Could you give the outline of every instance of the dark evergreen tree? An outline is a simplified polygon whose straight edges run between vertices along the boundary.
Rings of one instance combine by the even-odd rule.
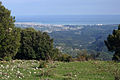
[[[16,54],[18,50],[20,43],[19,44],[20,38],[20,36],[19,29],[15,28],[14,26],[15,18],[11,16],[11,12],[3,6],[1,2],[0,3],[0,58],[3,59],[8,58],[6,59],[14,57]]]
[[[118,61],[120,61],[120,24],[118,27],[118,30],[113,30],[113,33],[107,37],[107,41],[106,39],[105,43],[109,51],[114,52],[116,53],[113,55],[113,60]]]
[[[53,39],[51,39],[49,35],[45,32],[43,32],[37,31],[32,28],[26,28],[28,29],[23,29],[21,33],[21,45],[19,51],[16,56],[17,59],[35,59],[40,60],[38,59],[46,60],[53,59],[51,60],[55,59],[55,55],[57,54],[57,52],[55,53],[55,49],[53,47]]]

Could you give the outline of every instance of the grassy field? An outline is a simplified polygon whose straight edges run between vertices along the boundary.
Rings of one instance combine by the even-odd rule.
[[[116,79],[116,80],[120,80],[120,79],[117,79],[117,78],[120,78],[120,63],[117,63],[109,61],[94,61],[76,62],[72,62],[68,63],[62,62],[46,62],[45,64],[46,68],[40,68],[41,61],[29,60],[30,61],[24,60],[13,60],[15,61],[4,62],[6,61],[1,61],[0,64],[0,80],[115,80],[116,77]]]

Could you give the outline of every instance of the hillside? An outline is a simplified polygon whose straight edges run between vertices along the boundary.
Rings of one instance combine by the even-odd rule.
[[[113,55],[109,52],[108,51],[104,43],[104,40],[106,40],[108,35],[111,34],[114,29],[118,29],[117,28],[118,25],[110,24],[112,25],[104,25],[100,24],[92,25],[52,25],[42,24],[26,23],[16,23],[16,26],[19,27],[24,28],[31,27],[37,30],[43,31],[44,32],[48,32],[50,36],[54,39],[54,46],[59,49],[64,53],[67,53],[74,57],[83,49],[86,49],[90,54],[93,53],[91,54],[101,53],[100,58],[102,60],[111,60],[112,56]],[[104,57],[105,56],[107,57]]]
[[[13,60],[15,61],[3,62],[1,60],[0,65],[0,79],[3,80],[7,79],[8,80],[40,80],[114,80],[116,78],[120,77],[120,64],[116,63],[109,61],[111,62],[103,61],[93,61],[77,62],[72,62],[68,63],[60,62],[48,62],[44,65],[46,65],[46,68],[39,68],[39,66],[41,62],[39,61],[32,60],[28,61],[22,60]],[[118,80],[117,78],[116,80]]]

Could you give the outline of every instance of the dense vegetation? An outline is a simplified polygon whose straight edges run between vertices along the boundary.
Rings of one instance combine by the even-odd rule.
[[[14,27],[14,22],[15,22],[14,18],[10,15],[10,11],[0,4],[0,60],[4,60],[4,61],[0,61],[0,79],[3,80],[7,79],[10,80],[20,80],[18,79],[27,80],[90,80],[88,79],[95,80],[111,80],[115,79],[116,80],[120,80],[120,64],[112,61],[91,61],[89,60],[99,59],[100,57],[100,53],[96,54],[90,54],[94,52],[94,51],[81,50],[80,51],[76,49],[77,54],[77,58],[72,58],[70,55],[66,54],[62,54],[59,50],[59,49],[54,48],[53,44],[53,40],[46,32],[36,31],[36,30],[32,28],[28,28],[24,29]],[[110,51],[114,51],[115,53],[113,59],[119,61],[120,59],[120,50],[119,46],[120,36],[120,27],[119,25],[118,30],[114,30],[112,35],[109,35],[106,42],[105,40],[105,42],[109,50]],[[102,45],[101,47],[96,49],[99,51],[98,49],[102,50],[104,47],[102,48],[103,44],[102,44],[101,40],[98,40],[102,38],[101,37],[100,35],[96,40],[97,42],[97,40],[101,42],[99,45]],[[88,31],[88,36],[86,36],[82,33],[87,38],[83,38],[83,40],[86,44],[86,40],[88,40],[93,39],[88,37],[90,35]],[[81,36],[75,36],[71,35],[73,39],[77,37],[78,40],[73,42],[77,42],[76,43],[75,48],[78,42],[79,44],[79,37]],[[65,42],[70,46],[72,43],[68,39],[68,42]],[[97,36],[97,34],[92,33],[93,36]],[[12,59],[22,59],[20,60],[11,60]],[[64,39],[61,36],[60,40]],[[69,61],[77,61],[75,62],[71,62]],[[5,61],[6,60],[10,60],[11,61]],[[61,61],[66,61],[64,62],[59,62]],[[70,62],[70,63],[64,63],[66,62]],[[79,62],[79,61],[83,61],[84,62]],[[69,36],[68,37],[71,39]],[[21,60],[24,59],[26,60]]]
[[[7,9],[0,3],[0,59],[4,60],[17,59],[34,59],[41,60],[39,59],[45,60],[52,59],[50,60],[55,60],[60,53],[59,50],[54,48],[53,45],[53,39],[51,39],[49,35],[46,33],[45,32],[43,33],[39,31],[37,31],[31,28],[24,29],[16,28],[14,27],[15,17],[14,19],[11,15],[10,17],[11,12]]]
[[[105,41],[108,35],[109,33],[110,35],[115,28],[116,30],[118,25],[83,25],[83,28],[79,30],[80,29],[76,30],[61,31],[57,31],[50,33],[50,35],[53,39],[54,37],[54,45],[59,48],[60,48],[60,49],[63,53],[67,53],[74,57],[83,49],[87,50],[88,54],[93,54],[100,53],[99,59],[104,60],[111,60],[112,58],[113,53],[112,55],[112,53],[108,52],[107,48],[104,43],[104,39]],[[71,25],[71,29],[73,27],[77,27],[75,25]]]
[[[43,33],[39,31],[37,31],[32,28],[26,28],[28,29],[23,29],[21,32],[21,42],[20,40],[21,45],[17,54],[15,57],[15,58],[20,59],[37,59],[40,60],[38,59],[46,60],[55,58],[52,56],[55,56],[53,45],[53,39],[50,38],[48,34],[44,32],[45,33]]]
[[[14,17],[10,16],[10,11],[3,6],[2,5],[0,1],[0,58],[3,59],[9,58],[9,59],[15,56],[18,50],[20,44],[19,40],[20,42],[20,34],[18,29],[14,27],[14,21],[15,23]]]
[[[120,61],[120,24],[118,27],[118,30],[113,30],[113,31],[112,35],[109,35],[107,39],[107,41],[105,41],[105,43],[109,51],[114,52],[115,52],[114,57],[113,55],[113,60],[118,61]]]
[[[116,29],[116,25],[111,26],[110,24],[109,27],[106,27],[106,25],[100,26],[93,25],[91,26],[86,25],[84,28],[76,30],[64,31],[58,31],[50,33],[50,34],[54,39],[55,37],[55,41],[54,43],[56,47],[61,48],[60,50],[64,53],[67,53],[71,55],[63,54],[61,54],[61,52],[53,47],[53,39],[45,32],[37,31],[32,28],[28,28],[24,29],[16,28],[14,26],[15,19],[11,16],[10,15],[10,11],[0,4],[0,27],[0,58],[2,59],[6,59],[8,60],[12,58],[15,59],[25,59],[29,60],[32,59],[41,60],[39,59],[46,60],[54,60],[67,61],[71,61],[72,56],[73,57],[80,58],[82,57],[84,59],[87,60],[87,58],[93,59],[110,60],[112,56],[112,53],[111,55],[107,53],[107,49],[105,46],[104,41],[109,33],[112,32],[113,29]],[[114,56],[117,54],[117,55],[119,58],[118,49]],[[108,44],[110,42],[108,39],[108,42],[106,41],[107,46],[109,49]],[[70,28],[75,27],[71,25]],[[86,53],[83,52],[86,51]],[[116,50],[111,50],[114,51]]]

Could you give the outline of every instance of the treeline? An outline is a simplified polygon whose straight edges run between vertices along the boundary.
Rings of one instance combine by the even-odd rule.
[[[50,37],[46,32],[36,31],[35,29],[31,28],[22,29],[20,28],[16,28],[14,24],[15,20],[15,19],[16,18],[11,16],[11,12],[3,6],[1,2],[0,3],[0,60],[7,60],[18,59],[31,60],[35,59],[33,60],[50,60],[65,61],[69,61],[73,58],[70,55],[66,54],[62,54],[58,49],[54,48],[53,43],[53,39],[51,38]]]
[[[32,28],[20,29],[22,28],[16,28],[14,24],[16,18],[11,16],[11,12],[3,6],[1,2],[0,3],[0,60],[5,60],[18,59],[33,60],[31,59],[38,60],[50,60],[65,61],[67,62],[76,60],[78,61],[93,60],[100,56],[99,54],[95,55],[90,55],[85,52],[87,51],[83,51],[83,52],[78,54],[77,56],[78,57],[73,59],[70,55],[66,54],[62,54],[59,50],[53,47],[53,39],[45,32],[43,32],[37,31]],[[120,61],[120,26],[119,24],[118,30],[113,30],[113,34],[109,35],[105,43],[109,51],[114,52],[115,52],[114,57],[113,55],[113,60],[118,61]]]
[[[20,44],[21,44],[17,53],[15,57],[13,58],[18,59],[27,59],[25,60],[33,59],[40,60],[40,59],[44,60],[48,60],[52,59],[50,60],[55,60],[60,53],[59,50],[54,48],[53,45],[53,39],[51,39],[49,35],[45,32],[43,32],[37,31],[32,28],[27,28],[25,29],[21,29],[20,36],[21,34],[20,39],[21,37]]]
[[[2,5],[0,1],[0,58],[2,59],[11,58],[15,56],[18,51],[18,49],[20,45],[20,36],[19,29],[15,28],[14,26],[15,18],[11,16],[10,15],[10,11],[3,6]]]
[[[32,60],[30,59],[41,60],[56,60],[60,54],[61,56],[62,54],[59,50],[54,48],[53,45],[53,39],[51,39],[49,35],[45,32],[43,32],[37,31],[32,28],[30,28],[22,29],[13,27],[9,28],[12,30],[10,32],[6,31],[7,29],[6,28],[2,26],[1,28],[0,26],[1,33],[0,36],[0,56],[1,60],[19,59]],[[4,28],[4,30],[1,29],[2,28]],[[5,33],[4,31],[5,30]]]
[[[120,25],[119,23],[118,29],[113,30],[112,34],[109,34],[107,38],[108,39],[104,41],[109,51],[114,52],[114,54],[112,60],[117,61],[119,61],[120,63]]]
[[[32,28],[23,29],[17,28],[16,28],[14,24],[15,20],[15,18],[11,16],[11,12],[2,5],[0,1],[0,59],[2,60],[19,59],[25,59],[27,60],[32,59],[41,60],[39,59],[46,60],[50,59],[52,60],[56,60],[59,55],[62,55],[60,51],[59,50],[54,48],[53,45],[53,39],[51,39],[49,35],[45,32],[43,32],[37,31]]]

